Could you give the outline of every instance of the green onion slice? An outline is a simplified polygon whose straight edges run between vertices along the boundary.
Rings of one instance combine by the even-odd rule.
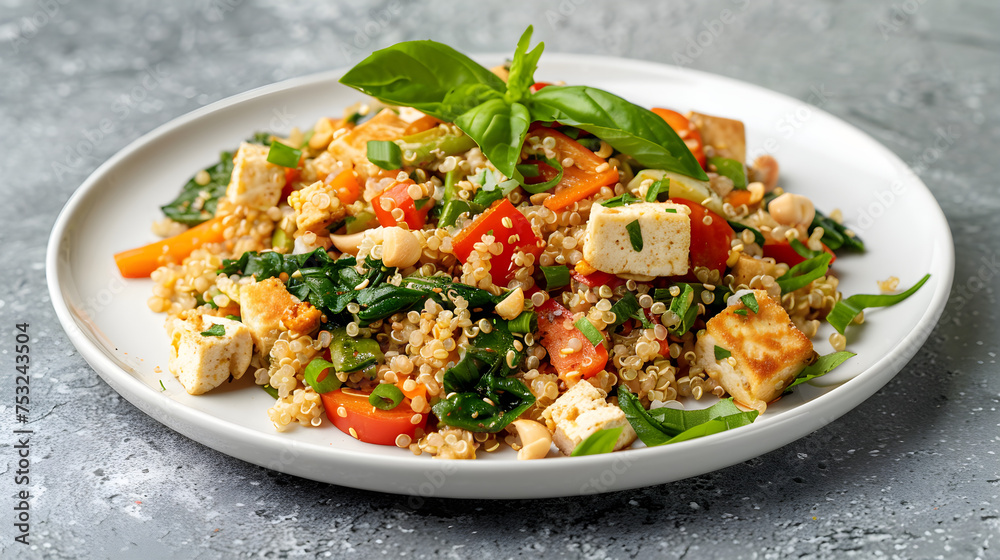
[[[532,194],[537,194],[546,192],[560,183],[564,174],[564,170],[560,162],[553,159],[546,158],[542,158],[542,161],[557,171],[556,176],[549,180],[541,183],[527,183],[520,181],[522,188],[526,191]],[[536,177],[541,174],[538,164],[521,164],[516,167],[519,171],[523,168],[529,173],[534,172],[534,175],[527,175],[522,171],[522,177]]]
[[[335,374],[334,370],[334,364],[321,358],[314,358],[307,366],[304,372],[304,378],[307,384],[311,386],[317,393],[322,394],[338,389],[342,383]],[[323,380],[319,380],[320,374],[329,369]]]
[[[641,252],[643,248],[643,239],[640,225],[638,220],[634,220],[625,226],[628,233],[633,250],[637,252]]]
[[[600,331],[599,331],[587,317],[582,317],[573,324],[583,334],[594,347],[604,342],[604,338]]]
[[[391,410],[398,406],[403,401],[404,396],[401,390],[393,384],[387,383],[383,383],[376,387],[369,396],[369,403],[376,408],[383,410]]]
[[[922,279],[909,289],[901,293],[893,295],[875,295],[857,294],[837,302],[827,317],[827,321],[840,333],[844,334],[846,328],[864,309],[872,307],[884,307],[893,305],[906,299],[914,293],[930,278],[930,274],[926,274]]]
[[[394,170],[399,169],[402,165],[402,152],[400,147],[395,142],[389,141],[370,140],[367,144],[367,157],[370,162],[385,170]]]
[[[650,185],[646,193],[645,198],[645,202],[657,202],[659,193],[669,193],[670,179],[668,178],[664,178],[654,182],[654,183]]]
[[[274,399],[279,399],[279,394],[278,390],[269,384],[265,384],[260,387]]]
[[[508,330],[513,333],[521,333],[523,334],[536,332],[538,329],[537,314],[533,311],[524,311],[508,323]]]
[[[609,208],[618,207],[642,201],[643,200],[627,192],[617,196],[598,203],[602,206]]]
[[[291,147],[276,141],[272,141],[266,160],[273,164],[288,168],[297,168],[303,151]]]
[[[545,289],[549,291],[561,288],[570,284],[570,273],[568,267],[564,265],[556,265],[552,266],[540,266],[545,280]]]

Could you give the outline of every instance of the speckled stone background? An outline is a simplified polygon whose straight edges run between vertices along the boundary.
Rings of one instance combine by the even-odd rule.
[[[0,554],[3,558],[202,558],[244,556],[545,557],[874,558],[998,558],[1000,545],[998,400],[996,303],[998,232],[997,147],[1000,143],[1000,11],[994,1],[946,2],[931,0],[827,1],[619,2],[612,6],[592,0],[552,2],[403,3],[211,0],[187,2],[48,0],[0,0],[0,223],[3,257],[0,273],[0,323],[2,331]],[[203,105],[274,81],[355,63],[371,50],[405,39],[434,38],[468,51],[508,51],[529,21],[550,51],[609,54],[684,65],[744,80],[804,99],[817,83],[833,92],[824,108],[868,132],[916,168],[948,215],[958,244],[953,296],[972,297],[978,304],[945,318],[910,364],[886,388],[833,424],[780,450],[718,472],[663,486],[585,498],[514,502],[430,500],[416,511],[399,497],[320,484],[243,463],[188,440],[153,421],[114,393],[75,352],[55,318],[44,283],[44,245],[58,211],[77,186],[102,162],[145,132]],[[13,324],[30,321],[33,346],[31,547],[13,542]],[[127,110],[116,104],[151,68],[162,78]],[[931,151],[936,130],[951,127],[959,138],[944,152]],[[737,19],[691,47],[725,8]],[[102,119],[112,119],[113,131],[97,139],[91,132]]]

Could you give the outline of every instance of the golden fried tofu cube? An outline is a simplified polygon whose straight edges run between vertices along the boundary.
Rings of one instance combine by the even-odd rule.
[[[243,142],[234,157],[234,167],[225,196],[234,204],[260,210],[264,210],[276,205],[279,201],[285,182],[285,168],[273,164],[267,161],[269,147]]]
[[[553,441],[563,454],[569,455],[577,445],[598,430],[622,427],[623,430],[616,443],[614,451],[627,447],[636,439],[637,435],[620,408],[606,401],[606,395],[588,382],[582,381],[576,384],[543,411],[542,416],[547,426],[553,433]]]
[[[755,313],[741,303],[730,306],[708,321],[705,331],[701,332],[696,343],[696,362],[738,402],[752,408],[763,410],[768,403],[779,397],[784,390],[813,359],[815,355],[810,338],[794,326],[784,308],[763,290],[753,290],[759,309]],[[732,354],[720,359],[716,358],[716,346]],[[746,314],[736,313],[746,309]]]
[[[346,162],[350,161],[355,165],[368,166],[367,153],[367,143],[371,140],[396,140],[403,136],[409,122],[390,109],[384,109],[369,120],[357,126],[347,133],[333,140],[329,145],[327,149],[337,160]]]
[[[218,387],[231,376],[239,380],[250,365],[253,345],[249,329],[238,321],[210,316],[201,315],[183,319],[174,319],[168,323],[167,329],[172,341],[168,367],[189,394],[199,395]],[[217,325],[222,326],[222,335],[203,334]]]
[[[301,302],[286,290],[285,286],[278,278],[269,278],[255,283],[242,286],[239,293],[241,317],[244,325],[248,327],[258,351],[264,355],[268,355],[272,346],[282,332],[288,329],[283,325],[282,321],[288,309],[295,307]]]
[[[302,189],[289,194],[288,201],[296,213],[295,217],[297,226],[300,232],[310,231],[319,232],[346,216],[346,210],[340,201],[335,190],[329,185],[322,181],[318,181]]]
[[[702,137],[704,144],[713,147],[717,156],[733,159],[746,164],[746,145],[745,128],[742,121],[693,112],[690,116],[690,121],[698,130]]]
[[[733,266],[730,272],[734,278],[734,285],[738,286],[740,285],[749,286],[753,278],[764,275],[775,276],[776,265],[772,262],[757,258],[741,253],[738,260]]]
[[[614,274],[628,274],[651,277],[681,275],[688,271],[691,236],[688,209],[682,205],[667,203],[635,203],[618,207],[609,208],[601,205],[593,205],[587,226],[583,252],[585,261],[595,269]],[[632,222],[637,222],[643,246],[639,252],[635,250],[628,228]]]

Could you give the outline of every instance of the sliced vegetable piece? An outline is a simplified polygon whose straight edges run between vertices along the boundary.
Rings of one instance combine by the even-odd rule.
[[[386,227],[396,226],[404,221],[411,230],[419,230],[425,225],[428,212],[431,210],[432,204],[425,204],[418,209],[413,198],[408,193],[409,186],[414,184],[414,180],[408,179],[392,186],[375,196],[372,200],[373,211],[381,224]],[[398,220],[392,216],[392,211],[397,208],[402,209],[403,213],[402,219]],[[388,209],[383,206],[384,201],[388,201],[385,205]]]
[[[383,383],[375,387],[369,396],[369,404],[381,410],[386,411],[394,409],[405,399],[403,392],[393,384]]]
[[[302,154],[302,151],[291,147],[276,141],[272,141],[267,156],[267,162],[287,168],[298,168]]]
[[[669,109],[661,108],[653,108],[652,111],[663,119],[678,135],[684,142],[702,168],[706,168],[706,155],[704,151],[704,145],[700,131],[690,123],[688,118],[677,112]]]
[[[164,264],[169,263],[179,263],[196,249],[207,243],[217,243],[225,240],[222,217],[216,217],[191,228],[176,236],[140,247],[115,254],[114,258],[123,278],[139,278],[148,277],[151,273]]]
[[[492,256],[490,260],[492,278],[496,285],[507,286],[515,271],[514,254],[519,251],[533,255],[537,259],[543,249],[541,241],[532,229],[529,221],[513,205],[508,199],[504,198],[494,204],[454,237],[453,242],[453,252],[460,261],[465,263],[474,249],[475,244],[481,242],[483,236],[492,233],[496,241],[503,246],[500,254]]]
[[[708,160],[710,165],[714,165],[717,173],[722,176],[728,177],[733,183],[734,189],[741,190],[745,190],[747,186],[746,171],[743,163],[731,158],[713,157]]]
[[[562,178],[556,187],[555,193],[544,201],[544,205],[551,210],[558,211],[578,201],[597,193],[602,187],[615,184],[619,177],[617,169],[610,167],[605,159],[598,157],[594,153],[566,135],[554,129],[535,125],[528,133],[529,137],[536,136],[543,141],[547,138],[552,138],[555,142],[556,159],[561,162],[568,158],[573,160],[574,165],[562,169]],[[547,182],[552,177],[546,177],[546,170],[540,165],[538,169]]]
[[[574,457],[599,454],[603,454],[612,452],[624,428],[620,425],[619,427],[602,429],[598,430],[579,443],[573,450],[570,455]]]
[[[592,377],[605,368],[608,358],[607,351],[603,344],[593,345],[581,331],[574,326],[571,313],[554,299],[549,299],[543,305],[536,308],[542,344],[546,348],[551,363],[561,378],[565,379],[573,372],[577,372],[584,378]],[[571,340],[577,340],[580,346],[579,350],[566,353],[563,349],[571,349]]]
[[[838,302],[827,317],[827,321],[842,335],[849,324],[866,308],[891,306],[904,300],[914,294],[930,277],[929,273],[913,286],[902,293],[891,295],[878,295],[856,294]]]
[[[735,238],[735,233],[727,221],[714,212],[695,202],[682,198],[670,197],[669,202],[684,205],[691,209],[690,219],[691,229],[691,268],[702,267],[719,271],[720,275],[724,272],[731,247],[731,241]]]
[[[793,248],[789,241],[776,241],[768,235],[763,246],[763,256],[773,258],[778,262],[786,263],[790,266],[795,266],[808,259]],[[823,252],[830,254],[830,265],[836,260],[836,255],[830,248],[823,244]]]
[[[333,188],[342,204],[346,205],[351,204],[357,201],[360,195],[361,189],[353,170],[347,169],[334,176],[327,178],[327,183]]]
[[[381,410],[369,404],[369,394],[351,389],[340,389],[320,395],[329,419],[337,428],[363,442],[381,445],[395,445],[398,437],[404,435],[413,440],[417,429],[425,428],[428,415],[415,413],[407,407],[397,407],[391,410]]]

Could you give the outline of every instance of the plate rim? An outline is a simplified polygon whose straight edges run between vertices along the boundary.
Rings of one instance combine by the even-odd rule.
[[[229,422],[183,404],[159,393],[119,366],[83,332],[85,327],[71,313],[62,285],[74,283],[69,267],[60,265],[60,249],[68,227],[88,197],[97,195],[102,179],[123,160],[177,128],[225,108],[264,96],[327,82],[335,83],[346,67],[306,75],[255,88],[212,103],[174,118],[132,141],[96,169],[76,189],[60,211],[49,236],[46,252],[46,284],[60,324],[74,346],[100,377],[128,401],[166,427],[207,446],[242,460],[250,460],[232,448],[237,444],[263,441],[279,448],[301,448],[312,460],[372,468],[371,462],[382,462],[378,470],[406,469],[424,472],[440,471],[429,458],[412,456],[374,456],[334,447],[326,448],[288,438],[277,432],[270,434]],[[944,310],[954,276],[954,243],[946,217],[930,190],[900,157],[859,128],[811,104],[808,108],[824,115],[865,138],[889,162],[903,170],[921,195],[929,198],[935,211],[932,219],[940,221],[947,236],[940,239],[941,254],[936,255],[941,271],[932,271],[938,279],[930,303],[904,338],[872,365],[830,391],[783,413],[781,418],[767,424],[746,427],[664,447],[626,450],[615,454],[572,458],[573,464],[589,468],[607,466],[615,455],[638,461],[656,461],[658,456],[684,452],[693,447],[715,447],[777,431],[780,426],[792,422],[801,423],[809,417],[809,429],[790,437],[776,438],[749,457],[757,457],[808,435],[856,407],[892,379],[923,346]],[[632,71],[649,71],[660,75],[694,76],[698,80],[721,81],[752,89],[795,105],[806,105],[803,101],[758,85],[703,71],[636,59],[563,53],[546,54],[546,61],[554,64],[587,65],[612,65]],[[476,493],[474,488],[445,486],[437,489],[436,496],[471,498],[544,497],[573,495],[584,492],[544,491],[488,493]],[[510,461],[479,461],[453,461],[455,470],[475,477],[500,474]],[[519,461],[517,476],[550,475],[567,467],[563,461]],[[610,491],[668,482],[720,469],[750,458],[738,453],[727,463],[710,470],[653,481],[625,481],[602,491]],[[372,487],[355,485],[350,481],[310,476],[299,469],[262,465],[282,472],[368,490]],[[173,424],[200,425],[202,431],[223,438],[223,444],[189,432]],[[495,60],[507,54],[490,53],[473,55],[478,60]],[[838,412],[849,395],[855,403]],[[854,392],[840,390],[850,386]]]

